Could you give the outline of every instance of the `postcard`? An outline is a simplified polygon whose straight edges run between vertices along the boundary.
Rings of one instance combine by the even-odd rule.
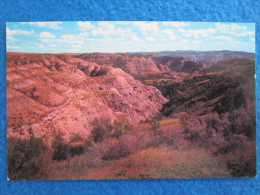
[[[77,22],[14,22],[6,24],[7,103],[8,179],[13,180],[72,180],[196,178],[254,177],[256,173],[256,127],[255,102],[255,23],[143,21],[79,21]]]

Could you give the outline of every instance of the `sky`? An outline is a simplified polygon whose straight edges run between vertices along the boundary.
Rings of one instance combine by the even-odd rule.
[[[209,51],[225,50],[240,51],[255,52],[255,23],[231,23],[197,22],[159,22],[113,21],[79,21],[77,22],[14,22],[6,24],[6,45],[7,51],[14,52],[45,53],[81,53],[104,52],[108,53],[127,52],[145,52],[186,50]]]

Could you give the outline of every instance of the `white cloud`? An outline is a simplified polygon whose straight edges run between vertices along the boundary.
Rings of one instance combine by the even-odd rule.
[[[255,34],[255,32],[253,31],[248,31],[246,26],[242,26],[235,23],[228,24],[220,23],[216,23],[216,28],[219,32],[232,35],[235,36],[254,36]]]
[[[188,26],[191,24],[187,22],[162,22],[163,25],[170,26],[177,28],[186,27],[184,26]]]
[[[6,37],[7,41],[15,41],[16,39],[12,36],[7,34]]]
[[[23,24],[23,25],[27,24],[36,26],[41,27],[49,28],[54,29],[62,29],[62,27],[60,25],[63,23],[61,22],[22,22],[19,24]]]
[[[213,40],[217,40],[230,41],[228,42],[234,41],[232,37],[226,36],[213,36],[209,38]]]
[[[34,42],[34,45],[38,48],[44,48],[44,45],[40,43]]]
[[[67,35],[63,35],[62,38],[67,40],[72,41],[76,39],[74,35],[73,34],[69,34]]]
[[[12,36],[21,35],[28,35],[26,36],[34,34],[34,31],[17,30],[12,30],[7,27],[6,30],[6,37],[7,41],[13,41],[17,40]]]
[[[200,40],[193,40],[192,43],[195,44],[201,44],[203,42]]]
[[[155,36],[167,38],[165,39],[169,40],[175,40],[179,38],[179,34],[178,36],[175,31],[171,29],[167,29],[160,31]]]
[[[15,35],[31,35],[35,32],[33,31],[18,30],[12,30],[7,27],[6,30],[6,34],[10,36]]]
[[[18,46],[15,46],[7,45],[7,49],[20,49],[22,47]]]
[[[61,34],[52,30],[45,29],[36,36],[32,36],[30,40],[16,35],[30,35],[35,32],[29,31],[27,26],[18,30],[10,30],[10,28],[21,26],[25,24],[29,24],[28,22],[19,24],[11,25],[6,29],[7,33],[7,47],[10,48],[14,45],[11,50],[18,51],[19,49],[14,47],[18,46],[27,51],[29,47],[33,50],[37,51],[56,52],[103,52],[151,51],[189,49],[197,50],[228,49],[242,50],[252,47],[255,33],[253,26],[245,24],[219,23],[204,24],[196,26],[192,23],[182,22],[145,22],[119,21],[117,22],[105,21],[99,22],[75,22],[78,28],[71,31],[65,31]],[[38,29],[34,26],[47,27],[46,23],[34,23],[29,28]],[[61,26],[65,28],[66,22]],[[28,41],[32,43],[26,45]]]
[[[79,29],[83,31],[88,30],[95,28],[96,27],[89,22],[85,22],[79,21],[81,22],[77,22],[77,24],[79,27]]]
[[[84,37],[88,37],[89,35],[89,33],[87,32],[82,32],[84,33],[79,33],[78,36],[84,38]]]
[[[245,32],[237,33],[237,36],[251,36],[249,37],[255,36],[255,31],[247,31]]]
[[[56,37],[56,36],[48,32],[41,32],[39,35],[39,37],[42,42],[46,42],[47,43],[53,41]]]
[[[184,42],[188,42],[188,40],[186,39],[182,39],[179,41],[186,43]]]
[[[143,40],[142,40],[139,38],[138,38],[136,34],[133,34],[131,37],[132,40],[136,42],[143,42]]]
[[[41,32],[39,35],[40,38],[56,38],[56,36],[48,32]]]
[[[151,31],[155,32],[159,31],[158,22],[132,22],[132,24],[136,26],[142,31],[148,31],[152,32]]]
[[[97,28],[93,30],[92,33],[94,36],[101,35],[103,35],[105,37],[111,36],[109,35],[113,32],[109,30],[105,30],[104,28]]]
[[[77,47],[79,45],[83,45],[89,34],[84,32],[85,33],[74,34],[76,35],[70,34],[62,35],[61,38],[55,39],[55,42],[60,43],[65,43],[72,47]]]
[[[114,22],[113,23],[113,24],[124,25],[128,25],[134,22],[128,21],[116,21]]]
[[[155,42],[157,40],[152,37],[146,37],[146,40],[151,42]]]
[[[205,37],[209,37],[216,32],[216,30],[211,28],[207,28],[209,29],[203,29],[193,30],[189,30],[179,29],[179,30],[183,35],[185,37],[190,37],[199,38],[200,36]]]
[[[107,30],[111,30],[115,29],[115,27],[111,22],[105,21],[101,21],[97,23],[99,24],[98,25],[101,27],[106,29]]]
[[[236,32],[242,30],[247,30],[247,27],[245,26],[241,26],[235,23],[229,24],[219,23],[217,23],[215,24],[217,29],[222,32]]]

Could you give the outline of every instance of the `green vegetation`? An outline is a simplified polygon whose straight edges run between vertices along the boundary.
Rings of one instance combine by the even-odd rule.
[[[10,179],[32,179],[40,177],[41,174],[44,170],[51,162],[51,152],[48,148],[43,142],[41,138],[36,138],[32,135],[29,140],[23,139],[25,140],[18,139],[13,137],[9,138],[8,139],[8,175]]]
[[[91,136],[93,140],[95,143],[103,141],[107,136],[111,134],[112,128],[112,126],[110,120],[105,118],[95,118],[92,122],[91,124],[94,128],[91,133]]]
[[[113,124],[114,128],[114,132],[113,130],[112,136],[119,139],[122,135],[126,134],[127,132],[132,130],[133,126],[129,123],[125,115],[119,115],[117,119],[115,120]]]
[[[147,178],[198,178],[213,178],[211,177],[218,178],[231,177],[231,175],[227,169],[225,163],[223,163],[215,161],[203,161],[205,162],[191,163],[182,163],[171,166],[172,167],[167,167],[153,170],[148,174],[143,177]]]

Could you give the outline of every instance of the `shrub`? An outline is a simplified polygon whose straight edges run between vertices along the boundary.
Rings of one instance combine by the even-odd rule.
[[[129,123],[125,115],[119,115],[115,121],[114,120],[113,126],[114,130],[113,131],[112,136],[119,139],[121,136],[131,130],[132,130],[133,126]]]
[[[227,168],[231,170],[231,173],[233,177],[255,177],[256,175],[256,164],[251,162],[242,162],[238,163],[234,162],[228,162],[227,164]]]
[[[69,154],[70,152],[71,156],[80,155],[84,153],[85,149],[85,142],[83,138],[82,138],[80,134],[75,134],[71,137],[70,141],[70,145]]]
[[[91,125],[93,126],[93,131],[92,129],[91,136],[92,138],[95,143],[100,142],[111,134],[112,128],[111,122],[110,119],[102,118],[96,118],[92,121]]]
[[[119,143],[115,145],[108,149],[102,157],[103,160],[113,160],[123,158],[130,155],[130,152],[128,148],[125,144],[121,143]]]
[[[64,141],[61,134],[57,134],[54,138],[52,143],[53,151],[54,149],[53,156],[53,160],[64,160],[68,158],[69,156],[69,145],[65,143],[64,142]]]
[[[40,172],[50,164],[51,160],[51,152],[48,147],[44,144],[41,138],[38,138],[31,136],[29,140],[22,140],[14,137],[8,138],[8,168],[9,178],[12,179],[32,179],[36,177]]]
[[[253,104],[248,104],[248,105],[244,107],[240,107],[240,108],[227,113],[226,114],[222,116],[222,121],[224,121],[224,123],[222,123],[224,136],[227,136],[231,134],[241,134],[253,139],[255,139],[256,126],[255,119],[255,105]]]

